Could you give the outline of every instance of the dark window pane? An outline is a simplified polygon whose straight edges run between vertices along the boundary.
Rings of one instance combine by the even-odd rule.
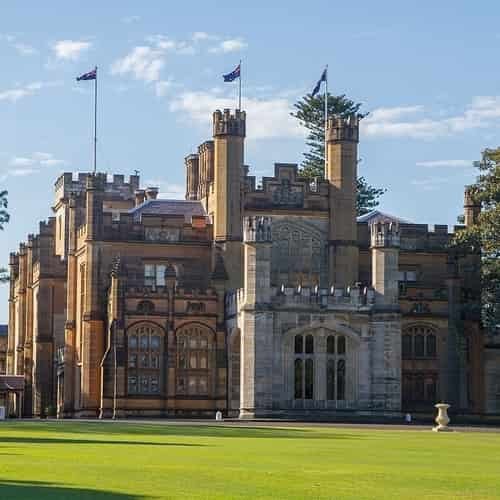
[[[303,337],[302,335],[299,335],[295,336],[295,352],[296,354],[300,354],[303,353]]]
[[[412,336],[408,334],[404,335],[403,334],[402,343],[402,353],[403,359],[411,359],[412,355],[412,345],[411,347],[412,341]]]
[[[313,399],[314,389],[314,364],[313,359],[307,359],[305,362],[305,399]]]
[[[437,389],[436,384],[436,380],[434,379],[430,379],[426,381],[426,400],[431,403],[437,402],[436,401]]]
[[[302,359],[296,359],[294,368],[295,370],[294,377],[295,375],[295,386],[294,395],[295,399],[303,399],[303,386]]]
[[[311,335],[307,335],[306,337],[305,346],[305,350],[306,354],[310,354],[314,353],[314,337]]]
[[[424,396],[424,379],[422,376],[418,376],[415,378],[414,387],[414,400],[418,401],[422,401],[425,399]]]
[[[131,393],[136,393],[137,391],[137,377],[133,376],[129,376],[128,379],[128,392]]]
[[[128,364],[129,368],[136,368],[137,366],[137,355],[135,354],[130,354],[129,357],[129,362]]]
[[[415,356],[418,357],[423,357],[424,355],[424,336],[419,334],[415,336]]]
[[[333,336],[328,336],[327,339],[327,353],[330,354],[334,354],[335,352],[335,337]]]
[[[133,335],[129,336],[129,348],[134,349],[138,348],[137,347],[137,337],[136,335]]]
[[[345,354],[346,350],[346,340],[344,336],[339,336],[337,339],[337,354],[341,355]]]
[[[331,358],[327,363],[327,400],[335,400],[335,361]]]
[[[436,354],[436,336],[433,334],[431,334],[426,337],[427,357],[435,358]]]
[[[340,400],[344,400],[345,398],[345,360],[339,360],[337,363],[337,399]]]

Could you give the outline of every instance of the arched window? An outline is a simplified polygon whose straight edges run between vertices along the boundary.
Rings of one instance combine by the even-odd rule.
[[[307,335],[305,339],[305,353],[308,354],[313,354],[314,352],[314,337],[311,335]]]
[[[433,329],[427,326],[412,326],[404,331],[402,338],[402,355],[403,359],[431,359],[437,357],[437,337]]]
[[[213,334],[209,328],[201,324],[183,326],[177,333],[177,393],[193,396],[207,396],[209,393],[212,366],[211,357],[213,349]]]
[[[160,393],[161,389],[160,385],[162,368],[162,347],[163,333],[160,328],[149,323],[142,323],[134,326],[127,331],[127,368],[128,394],[135,394],[152,395]]]
[[[294,339],[294,351],[295,355],[294,368],[294,399],[314,399],[314,336],[309,334],[304,337],[303,335],[296,335]]]
[[[142,301],[138,303],[137,307],[137,311],[139,314],[146,315],[150,315],[154,313],[154,309],[155,309],[153,302],[149,301]]]
[[[295,399],[303,399],[303,363],[302,359],[295,359],[294,366],[294,395]]]
[[[314,399],[314,360],[311,358],[307,358],[305,362],[305,399]]]
[[[327,348],[327,366],[326,373],[327,399],[333,401],[333,400],[340,401],[345,400],[346,388],[346,353],[347,349],[346,344],[346,337],[342,335],[329,335],[326,342]]]
[[[434,358],[436,355],[436,336],[433,334],[428,334],[426,338],[426,356],[430,358]]]

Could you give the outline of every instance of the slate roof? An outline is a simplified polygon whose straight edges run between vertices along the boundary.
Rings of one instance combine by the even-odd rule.
[[[4,324],[0,324],[0,336],[7,336],[8,334],[8,325]]]
[[[186,222],[191,222],[191,218],[194,216],[207,216],[206,212],[201,202],[197,200],[177,200],[173,199],[167,200],[158,200],[147,200],[142,204],[130,210],[136,220],[140,220],[143,214],[152,215],[184,215]]]
[[[374,210],[370,212],[361,216],[357,217],[357,222],[367,222],[369,223],[383,221],[392,221],[402,223],[411,223],[411,221],[402,218],[383,212],[379,210]]]

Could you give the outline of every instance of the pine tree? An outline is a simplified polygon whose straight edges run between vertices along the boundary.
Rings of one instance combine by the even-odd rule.
[[[483,322],[488,329],[500,333],[500,148],[495,149],[486,149],[482,154],[482,160],[475,163],[480,172],[475,182],[471,187],[471,191],[474,201],[481,205],[482,209],[476,223],[458,232],[454,240],[455,246],[469,252],[481,251],[481,259],[482,301]]]
[[[295,112],[290,113],[309,131],[306,143],[309,149],[303,154],[304,160],[301,165],[301,175],[308,178],[324,178],[324,95],[313,96],[308,94],[295,103]],[[357,211],[359,216],[374,209],[379,204],[378,199],[386,190],[374,187],[368,184],[364,177],[358,177],[357,182],[358,195],[357,200]],[[367,116],[360,113],[361,103],[356,103],[344,95],[336,96],[328,94],[328,116],[337,115],[346,117],[352,114],[356,114],[361,117]]]

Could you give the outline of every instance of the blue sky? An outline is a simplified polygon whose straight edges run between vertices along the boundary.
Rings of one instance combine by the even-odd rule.
[[[75,77],[99,65],[99,129],[98,166],[101,171],[129,174],[138,169],[145,184],[158,184],[165,197],[181,197],[184,191],[183,158],[210,136],[210,113],[217,107],[235,106],[237,85],[222,83],[221,74],[232,70],[241,57],[243,61],[243,108],[248,111],[246,161],[258,176],[272,174],[273,162],[301,162],[305,134],[288,115],[294,101],[313,87],[325,64],[329,64],[329,87],[333,93],[345,93],[372,113],[363,123],[360,147],[360,171],[371,183],[388,189],[380,208],[419,223],[454,224],[462,210],[463,186],[475,178],[471,164],[485,147],[496,147],[500,121],[500,74],[496,68],[500,46],[499,6],[493,2],[427,1],[411,2],[391,1],[239,2],[91,1],[79,2],[0,2],[0,189],[8,189],[12,221],[0,235],[0,263],[7,263],[9,254],[28,233],[37,231],[38,220],[50,216],[54,181],[62,171],[88,171],[92,160],[92,82],[75,83]],[[7,286],[0,286],[0,323],[7,321]]]

